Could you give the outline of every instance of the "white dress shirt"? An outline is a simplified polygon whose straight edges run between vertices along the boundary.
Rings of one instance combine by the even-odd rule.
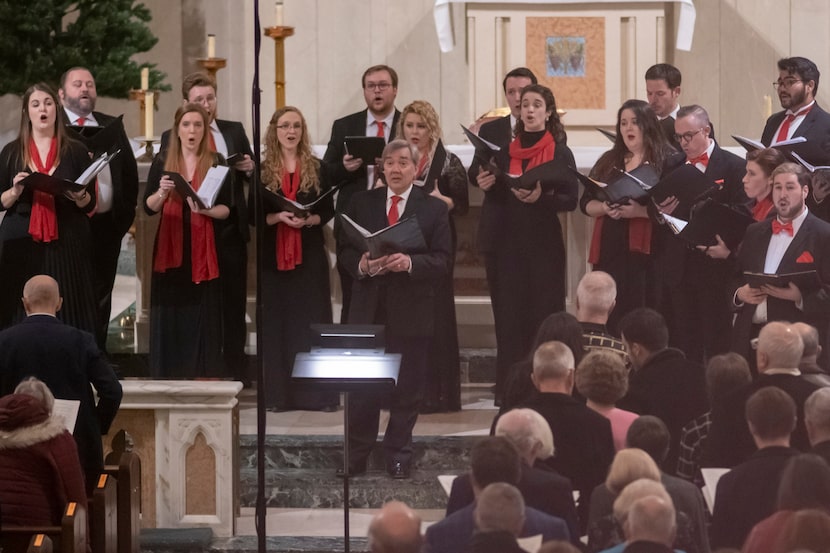
[[[108,212],[112,209],[113,197],[113,182],[110,168],[108,164],[97,176],[96,201],[95,213],[103,213]],[[64,108],[67,116],[72,125],[79,125],[80,116],[67,108]],[[87,126],[96,127],[100,126],[91,112],[89,115],[85,116],[83,126]],[[118,155],[132,155],[131,152],[122,152]]]

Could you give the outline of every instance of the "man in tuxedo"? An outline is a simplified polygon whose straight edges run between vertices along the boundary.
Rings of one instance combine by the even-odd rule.
[[[774,386],[768,386],[755,392],[746,403],[745,417],[757,449],[747,460],[724,475],[717,483],[710,535],[711,549],[726,548],[740,548],[753,526],[776,511],[778,491],[782,473],[787,464],[798,452],[790,447],[790,436],[796,424],[796,407],[791,397],[784,391]]]
[[[185,76],[182,86],[183,104],[194,103],[201,105],[207,111],[210,118],[210,131],[209,140],[212,150],[220,154],[226,159],[233,155],[239,156],[233,163],[234,174],[229,217],[222,222],[217,241],[217,247],[222,295],[223,356],[228,376],[245,379],[247,363],[245,348],[247,337],[246,311],[247,307],[247,243],[250,238],[248,210],[245,189],[255,168],[250,143],[241,122],[217,119],[218,103],[215,80],[207,74],[198,72]],[[160,149],[166,149],[170,131],[163,132]]]
[[[423,541],[423,537],[421,533],[421,518],[405,504],[399,501],[389,501],[383,505],[378,514],[373,517],[368,529],[368,543],[371,553],[420,553]]]
[[[353,221],[373,233],[407,217],[415,217],[426,244],[424,251],[399,251],[373,259],[362,247],[350,241],[342,240],[338,249],[338,261],[353,277],[353,301],[346,321],[351,324],[384,324],[386,328],[386,351],[402,354],[401,367],[396,387],[390,398],[390,416],[383,440],[387,471],[394,478],[409,478],[412,455],[412,434],[424,388],[429,341],[434,329],[434,286],[447,274],[450,255],[450,231],[446,204],[413,186],[418,158],[418,151],[404,140],[393,140],[384,149],[382,163],[388,186],[358,193],[345,212]],[[354,393],[349,404],[350,460],[349,475],[362,474],[366,469],[366,463],[377,438],[381,399],[376,394]]]
[[[367,108],[363,110],[336,120],[333,124],[330,138],[323,160],[328,170],[332,184],[339,187],[335,208],[337,214],[346,212],[353,196],[356,192],[373,188],[376,181],[376,165],[364,166],[361,159],[355,158],[347,153],[345,147],[345,138],[349,136],[372,136],[383,137],[387,143],[394,139],[400,113],[394,105],[398,87],[398,75],[394,69],[386,65],[376,65],[366,69],[362,76],[361,86]],[[352,278],[349,270],[338,261],[337,268],[340,277],[342,298],[341,322],[346,322],[351,302]],[[342,238],[338,221],[335,220],[335,237],[339,242]]]
[[[521,477],[516,485],[528,506],[566,521],[571,537],[577,539],[581,535],[570,480],[549,469],[535,467],[536,460],[542,460],[552,457],[554,450],[553,436],[547,421],[537,412],[531,409],[514,409],[499,417],[495,430],[495,435],[507,438],[516,447],[521,459]],[[475,499],[470,473],[458,476],[454,479],[446,511],[447,516],[471,504]]]
[[[471,183],[484,191],[484,198],[481,210],[477,239],[478,251],[483,255],[487,280],[495,319],[497,347],[496,399],[498,404],[504,392],[505,380],[510,367],[519,359],[512,352],[516,349],[515,344],[508,343],[505,338],[508,334],[500,329],[511,321],[503,321],[495,315],[500,312],[496,308],[501,296],[497,266],[497,246],[500,234],[504,231],[503,213],[507,190],[495,186],[495,175],[481,167],[481,160],[474,159],[468,171],[468,176]],[[521,113],[521,92],[526,86],[537,83],[537,79],[531,70],[525,67],[518,67],[507,73],[503,80],[503,89],[510,110],[510,114],[482,125],[478,136],[504,149],[508,148],[514,137],[514,130]]]
[[[57,282],[49,276],[37,275],[29,280],[24,287],[22,301],[28,317],[18,324],[0,332],[0,395],[12,394],[19,381],[34,375],[48,386],[56,398],[80,401],[74,433],[81,465],[84,470],[88,491],[92,490],[103,467],[102,435],[107,433],[121,403],[122,389],[117,377],[98,349],[92,335],[63,323],[55,317],[62,303]],[[90,384],[94,388],[98,398],[97,405]]]
[[[674,65],[662,63],[651,66],[645,73],[647,100],[658,118],[666,136],[674,147],[679,151],[681,147],[675,136],[674,123],[677,117],[677,113],[680,108],[678,101],[681,91],[682,74]]]
[[[682,350],[690,360],[702,363],[711,356],[729,351],[731,326],[728,284],[732,276],[733,266],[729,260],[712,258],[704,251],[689,248],[686,243],[663,225],[657,232],[657,258],[664,285],[663,311],[668,321],[672,345]],[[693,165],[718,187],[710,194],[714,201],[747,212],[748,201],[742,184],[746,161],[720,148],[710,136],[709,118],[705,109],[696,105],[680,107],[675,124],[675,133],[689,164]],[[665,199],[658,207],[664,213],[687,219],[694,206],[680,205],[675,197]]]
[[[119,153],[97,177],[97,206],[90,220],[92,241],[90,255],[93,269],[94,289],[97,304],[96,341],[101,351],[106,351],[106,341],[111,311],[112,295],[122,240],[134,221],[138,191],[138,177],[136,161],[122,123],[115,117],[95,111],[97,92],[94,77],[88,69],[81,67],[74,67],[65,72],[61,79],[58,93],[70,125],[82,127],[99,127],[115,126],[114,142],[93,148],[92,154],[97,157],[106,151],[110,153],[120,149]]]
[[[755,223],[748,227],[738,255],[738,266],[741,272],[732,297],[738,312],[734,323],[733,350],[748,358],[750,341],[767,321],[805,322],[817,328],[824,351],[822,362],[827,358],[828,330],[830,319],[830,225],[811,214],[804,204],[809,192],[809,174],[798,164],[786,163],[774,169],[772,195],[777,214],[774,219]],[[817,281],[808,285],[802,290],[792,281],[785,287],[769,285],[754,288],[747,284],[743,272],[784,274],[815,270],[818,276]]]
[[[822,387],[813,392],[806,401],[804,407],[804,413],[806,429],[810,442],[812,452],[819,455],[830,464],[830,387]]]

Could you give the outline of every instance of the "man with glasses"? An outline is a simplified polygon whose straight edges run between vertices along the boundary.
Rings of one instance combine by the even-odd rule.
[[[323,160],[329,173],[331,184],[339,186],[335,208],[337,214],[343,213],[347,209],[354,192],[373,188],[375,183],[375,166],[364,166],[361,159],[349,155],[345,150],[345,137],[350,136],[382,136],[387,143],[395,138],[395,130],[401,113],[394,106],[398,85],[398,75],[394,69],[386,65],[376,65],[366,69],[361,80],[366,109],[338,119],[333,123],[331,135]],[[341,323],[346,321],[351,297],[352,279],[348,271],[338,263],[337,267],[340,278],[342,297]],[[337,219],[335,225],[335,236],[339,242],[340,236]]]
[[[672,345],[684,351],[690,360],[701,362],[714,355],[728,351],[730,346],[731,317],[727,285],[731,279],[733,267],[731,261],[711,258],[704,252],[688,248],[684,241],[667,230],[658,238],[662,243],[658,255],[664,287],[663,312],[669,322]],[[744,192],[742,181],[745,171],[745,161],[721,148],[710,137],[709,117],[705,109],[697,105],[683,106],[678,112],[675,127],[676,138],[686,156],[686,163],[693,165],[718,187],[711,196],[714,201],[748,212],[746,205],[749,201]],[[679,201],[671,196],[658,206],[661,212],[671,215],[678,209]],[[683,206],[681,218],[686,218],[691,206]]]

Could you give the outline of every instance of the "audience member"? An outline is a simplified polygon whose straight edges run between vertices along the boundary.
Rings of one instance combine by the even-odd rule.
[[[0,394],[10,394],[22,379],[33,375],[44,382],[59,399],[80,401],[74,433],[79,458],[85,474],[88,490],[92,490],[103,467],[102,435],[107,434],[121,402],[122,388],[113,370],[100,353],[91,334],[62,323],[55,317],[62,304],[57,281],[48,276],[39,274],[28,281],[23,290],[23,305],[28,317],[19,324],[0,333]],[[93,387],[97,400],[93,395]]]
[[[614,447],[610,421],[571,397],[574,383],[574,360],[570,349],[562,343],[553,341],[541,344],[534,355],[532,380],[538,392],[525,406],[539,412],[549,424],[556,442],[557,455],[547,461],[548,465],[562,475],[570,479],[573,486],[580,494],[578,510],[584,530],[589,510],[589,495],[593,489],[604,481],[607,470],[614,456]]]
[[[518,451],[521,459],[521,476],[516,486],[522,494],[527,506],[556,517],[562,518],[567,524],[570,535],[577,540],[580,534],[578,520],[570,481],[544,465],[544,461],[554,455],[554,440],[548,423],[539,413],[531,409],[514,409],[504,414],[498,419],[495,429],[495,435],[508,438]],[[446,511],[447,516],[471,503],[475,500],[470,473],[458,476],[454,479]],[[537,468],[534,464],[544,468]]]
[[[608,320],[615,307],[617,291],[614,279],[608,273],[601,271],[590,271],[584,275],[577,286],[576,297],[576,317],[583,329],[584,348],[588,351],[609,351],[620,356],[626,365],[630,363],[622,341],[608,332],[607,325]]]
[[[687,423],[707,411],[703,369],[698,363],[686,358],[682,351],[669,347],[668,327],[662,315],[650,308],[640,308],[630,312],[620,323],[621,334],[634,370],[630,376],[628,394],[619,403],[619,407],[644,415],[653,415],[661,419],[669,429],[671,440],[665,466],[673,469],[677,462],[681,429]]]
[[[745,413],[747,423],[758,451],[754,453],[745,461],[721,477],[717,485],[712,521],[710,543],[712,548],[725,547],[741,547],[753,526],[776,511],[777,495],[783,471],[790,459],[798,453],[790,447],[790,437],[796,425],[796,406],[792,398],[784,391],[774,386],[767,386],[755,392],[746,402]]]
[[[672,546],[677,531],[675,510],[671,503],[657,497],[651,496],[638,500],[631,506],[625,528],[628,544],[623,553],[672,553]]]
[[[821,387],[810,395],[805,402],[804,407],[804,417],[806,429],[811,446],[812,452],[819,455],[830,464],[830,387]]]
[[[610,420],[615,449],[619,451],[625,447],[625,437],[629,427],[638,415],[615,407],[615,403],[625,396],[628,389],[628,376],[626,367],[618,354],[600,350],[589,352],[578,365],[575,374],[575,382],[576,388],[582,396],[586,398],[588,407]]]
[[[556,540],[552,540],[542,544],[540,548],[535,553],[580,553],[581,551],[578,547],[567,541]]]
[[[822,351],[818,331],[815,327],[803,322],[797,322],[792,325],[793,329],[801,335],[804,346],[801,360],[798,367],[804,379],[818,386],[830,386],[830,376],[818,364],[818,359]]]
[[[752,383],[752,378],[748,363],[745,359],[736,353],[731,352],[724,354],[716,355],[709,360],[706,371],[706,385],[710,406],[722,405],[736,391]],[[689,422],[682,428],[679,447],[679,454],[676,474],[680,477],[695,483],[701,489],[704,484],[700,469],[706,442],[711,424],[711,410]]]
[[[488,437],[477,443],[471,450],[471,475],[474,492],[477,498],[482,490],[493,483],[502,482],[515,486],[519,482],[521,473],[521,462],[517,450],[507,438],[499,437]],[[424,553],[456,553],[460,551],[466,551],[474,531],[474,518],[475,502],[457,511],[438,522],[428,527],[425,537]],[[558,539],[570,540],[570,535],[564,521],[531,508],[526,508],[524,526],[520,537],[542,534],[543,540]]]
[[[775,548],[772,553],[793,553],[797,552],[830,553],[830,515],[824,510],[807,509],[796,513],[783,527]]]
[[[385,503],[378,514],[373,517],[368,530],[368,542],[371,553],[420,553],[424,539],[421,533],[421,518],[404,503],[397,501],[390,501]]]
[[[523,530],[525,515],[525,503],[519,490],[509,484],[496,482],[489,485],[481,491],[477,499],[474,514],[476,530],[473,534],[467,551],[471,553],[523,553],[523,549],[519,545],[517,539]]]

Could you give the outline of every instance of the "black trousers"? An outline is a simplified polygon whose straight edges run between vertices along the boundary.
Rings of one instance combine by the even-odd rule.
[[[247,245],[234,222],[232,228],[225,228],[217,242],[217,248],[221,287],[222,303],[223,360],[224,360],[226,376],[242,379],[246,378],[247,359],[245,353],[245,348],[247,337],[246,309],[247,303]]]
[[[106,352],[106,343],[111,312],[112,300],[112,294],[121,247],[121,243],[124,235],[119,232],[111,213],[95,214],[90,220],[90,226],[92,239],[91,258],[94,282],[94,291],[97,308],[97,315],[95,329],[95,336],[98,347],[102,352]]]

